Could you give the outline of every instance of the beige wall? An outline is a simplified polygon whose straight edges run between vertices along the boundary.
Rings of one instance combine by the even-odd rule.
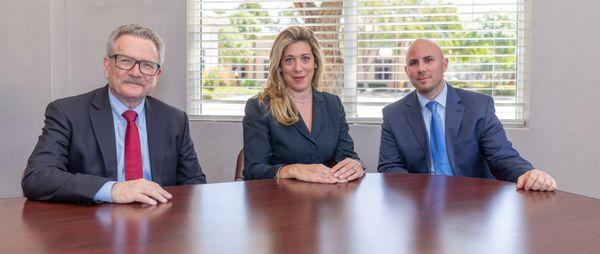
[[[28,0],[2,0],[0,4],[0,30],[5,37],[0,43],[4,50],[0,58],[1,96],[0,125],[0,160],[4,168],[0,172],[0,197],[21,196],[20,176],[42,126],[44,106],[51,100],[80,93],[102,85],[104,81],[100,65],[104,50],[104,42],[108,33],[121,23],[142,22],[151,25],[163,36],[167,46],[165,73],[154,95],[184,110],[186,97],[186,20],[185,1],[140,1]],[[600,72],[595,70],[600,66],[600,29],[595,25],[600,23],[596,10],[600,9],[600,1],[588,0],[545,0],[532,2],[531,88],[529,128],[508,130],[509,136],[518,150],[536,166],[547,170],[557,178],[561,190],[600,198],[600,136],[594,132],[600,128],[600,118],[594,111],[600,108]],[[211,182],[229,181],[233,176],[235,158],[242,144],[241,124],[236,122],[191,122],[191,131],[202,165]],[[352,125],[350,131],[355,140],[357,151],[371,171],[375,170],[378,152],[380,127],[376,125]]]

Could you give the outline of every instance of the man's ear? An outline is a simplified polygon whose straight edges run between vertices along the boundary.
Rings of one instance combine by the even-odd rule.
[[[449,62],[448,58],[445,58],[444,56],[443,67],[443,72],[447,72],[446,71],[448,67]]]
[[[157,72],[155,75],[156,80],[157,80],[162,76],[163,72],[163,68],[161,67]]]
[[[108,79],[110,66],[110,59],[107,57],[106,56],[103,60],[104,74],[105,78]]]

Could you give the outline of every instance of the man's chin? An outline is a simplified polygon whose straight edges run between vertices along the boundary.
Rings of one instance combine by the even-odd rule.
[[[432,86],[426,83],[418,83],[415,87],[419,92],[424,93],[422,92],[427,92],[432,90]]]

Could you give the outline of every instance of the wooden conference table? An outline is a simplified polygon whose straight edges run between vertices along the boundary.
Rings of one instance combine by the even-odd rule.
[[[497,181],[459,177],[389,174],[368,174],[363,179],[346,184],[329,185],[299,182],[292,180],[267,180],[173,187],[167,188],[174,196],[171,202],[153,207],[137,204],[84,206],[27,201],[22,198],[0,200],[0,253],[39,253],[593,253],[600,252],[600,200],[558,191],[553,193],[515,191],[515,184]]]

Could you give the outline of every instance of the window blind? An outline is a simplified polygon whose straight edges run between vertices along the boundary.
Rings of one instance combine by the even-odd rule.
[[[526,10],[524,0],[375,0],[293,1],[189,0],[188,55],[188,110],[191,115],[212,116],[242,116],[246,100],[260,91],[267,80],[270,48],[277,34],[286,27],[292,25],[303,25],[313,30],[321,43],[326,64],[325,75],[320,89],[339,95],[343,99],[349,120],[378,119],[384,106],[403,97],[414,89],[404,71],[405,53],[411,41],[418,38],[429,38],[438,42],[450,63],[444,78],[454,86],[494,96],[498,116],[505,122],[524,122],[524,93],[527,52]]]

